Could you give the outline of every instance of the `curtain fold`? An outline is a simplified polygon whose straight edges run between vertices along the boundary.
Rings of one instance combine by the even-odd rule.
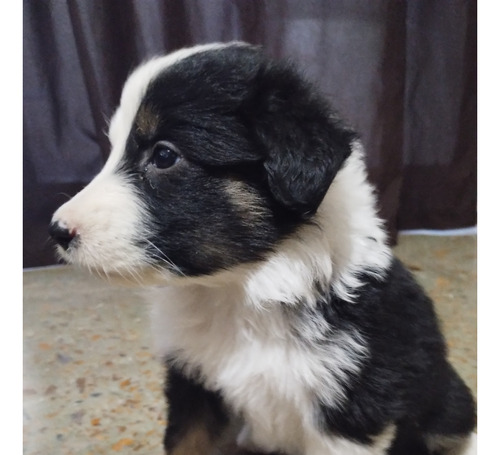
[[[476,3],[468,0],[422,0],[417,1],[385,0],[216,0],[24,0],[24,267],[56,263],[47,235],[47,225],[54,210],[86,184],[99,171],[108,155],[107,124],[118,102],[123,83],[132,69],[143,60],[181,47],[213,41],[243,40],[260,45],[273,57],[295,59],[308,78],[315,81],[341,115],[360,133],[366,148],[369,173],[380,197],[380,210],[394,241],[398,230],[414,228],[444,229],[476,225]]]

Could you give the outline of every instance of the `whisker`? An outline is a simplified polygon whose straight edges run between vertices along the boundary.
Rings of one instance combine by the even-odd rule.
[[[127,268],[127,273],[125,276],[124,272],[117,268],[114,268],[113,271],[119,275],[126,282],[133,284],[136,282],[140,284],[137,277],[129,270]]]
[[[150,245],[153,249],[154,247],[155,252],[159,252],[159,255],[154,253],[153,258],[161,261],[167,265],[169,269],[172,269],[180,275],[185,277],[186,276],[178,266],[162,251],[152,242],[150,240],[146,240],[149,246]]]
[[[148,263],[150,267],[159,272],[165,272],[165,268],[168,270],[174,271],[182,275],[184,275],[181,270],[170,261],[167,259],[161,256],[152,253],[151,256],[152,261],[149,261]],[[153,261],[155,260],[159,262],[159,264]]]
[[[130,276],[135,280],[137,284],[142,285],[144,284],[144,281],[140,274],[136,271],[135,267],[131,266],[132,267],[128,267],[127,270],[126,270],[129,275]]]
[[[67,198],[67,200],[69,200],[73,197],[72,196],[64,192],[60,192],[56,194],[62,196],[63,196]]]

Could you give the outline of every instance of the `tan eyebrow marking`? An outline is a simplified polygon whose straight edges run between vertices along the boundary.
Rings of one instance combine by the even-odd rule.
[[[141,105],[137,113],[135,121],[136,127],[137,132],[141,135],[147,137],[154,136],[159,126],[160,121],[160,117],[154,110],[151,106]]]

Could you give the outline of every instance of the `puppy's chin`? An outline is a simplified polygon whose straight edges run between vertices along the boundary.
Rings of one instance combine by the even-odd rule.
[[[139,267],[134,270],[105,270],[100,268],[84,266],[75,264],[78,267],[90,273],[94,276],[104,280],[113,285],[137,288],[158,287],[174,286],[179,287],[184,287],[193,285],[211,288],[216,288],[225,286],[229,283],[240,283],[245,274],[251,268],[247,266],[236,267],[235,270],[222,270],[209,275],[188,276],[179,274],[173,271],[158,268],[151,266]]]
[[[161,270],[151,267],[143,267],[132,271],[124,270],[105,270],[97,268],[85,267],[79,266],[79,268],[84,268],[88,272],[89,270],[92,275],[113,285],[136,288],[153,287],[161,287],[171,285],[180,281],[182,282],[183,278],[178,276],[171,272],[166,270]]]
[[[105,280],[110,284],[114,285],[137,288],[138,287],[153,287],[166,286],[172,283],[176,278],[171,272],[158,270],[151,267],[147,267],[132,271],[134,272],[115,270],[107,271],[89,268],[91,274]]]
[[[119,267],[99,265],[94,263],[89,263],[77,259],[71,254],[58,247],[57,252],[60,259],[65,263],[92,275],[113,285],[132,287],[166,286],[183,279],[178,274],[172,271],[149,265],[136,266],[132,267]]]

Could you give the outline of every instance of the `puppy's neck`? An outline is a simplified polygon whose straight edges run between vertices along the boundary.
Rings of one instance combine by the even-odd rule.
[[[360,274],[366,273],[382,277],[391,260],[391,252],[386,243],[387,237],[376,211],[376,201],[372,186],[368,183],[361,145],[356,143],[353,148],[353,152],[335,178],[318,211],[312,224],[305,226],[292,238],[287,239],[271,256],[252,273],[246,283],[247,295],[252,296],[255,301],[275,300],[292,304],[299,301],[315,305],[319,288],[335,292],[338,297],[349,300],[361,284],[358,278]]]

